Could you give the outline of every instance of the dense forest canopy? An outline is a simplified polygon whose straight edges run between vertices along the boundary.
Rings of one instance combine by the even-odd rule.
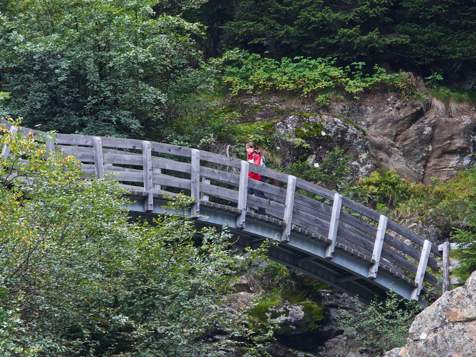
[[[237,0],[233,1],[213,0],[205,5],[195,18],[207,25],[209,35],[208,50],[210,54],[216,54],[216,48],[225,49],[237,47],[274,57],[292,56],[335,57],[342,63],[358,61],[388,65],[395,69],[402,68],[428,75],[437,70],[451,76],[457,74],[461,80],[463,72],[476,67],[476,35],[474,31],[476,20],[476,2],[459,0],[343,0],[336,1],[316,0]]]

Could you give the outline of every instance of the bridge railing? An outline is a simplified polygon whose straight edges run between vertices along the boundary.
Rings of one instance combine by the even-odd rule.
[[[440,253],[431,243],[402,226],[373,210],[327,189],[292,176],[243,161],[204,151],[167,144],[130,139],[62,134],[47,136],[41,132],[21,127],[23,133],[32,133],[45,140],[51,150],[54,146],[66,154],[75,156],[81,163],[82,170],[86,175],[99,177],[112,176],[133,195],[144,196],[145,211],[153,211],[156,198],[166,198],[181,192],[194,197],[193,215],[199,215],[201,205],[214,204],[237,212],[236,227],[243,228],[249,215],[260,216],[282,226],[282,242],[289,241],[293,230],[301,232],[313,239],[319,239],[327,244],[326,257],[332,259],[336,247],[357,255],[369,264],[368,278],[376,278],[379,270],[383,269],[415,286],[413,298],[417,299],[424,285],[435,286],[438,282],[434,275],[439,269],[437,259]],[[247,179],[250,171],[262,174],[263,181]]]

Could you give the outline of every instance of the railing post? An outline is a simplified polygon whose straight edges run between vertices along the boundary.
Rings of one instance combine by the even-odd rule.
[[[93,137],[93,143],[95,159],[96,176],[99,178],[103,178],[104,176],[104,161],[102,143],[102,139],[99,137]]]
[[[238,209],[240,213],[237,219],[236,224],[238,228],[243,229],[245,226],[247,206],[248,189],[249,169],[249,163],[246,161],[241,161],[240,176],[239,182],[238,205]]]
[[[191,196],[194,201],[194,204],[192,208],[192,217],[197,217],[200,210],[200,151],[196,149],[192,149],[191,154]]]
[[[449,257],[450,245],[449,241],[446,241],[438,246],[438,250],[442,252],[442,271],[443,275],[442,290],[442,294],[450,289],[449,268]]]
[[[325,258],[332,258],[333,254],[335,250],[337,236],[340,216],[341,209],[342,203],[342,197],[337,191],[334,195],[333,205],[332,210],[331,219],[329,223],[329,230],[328,235],[329,245],[326,249]]]
[[[420,294],[423,287],[424,279],[425,274],[430,253],[432,244],[429,240],[425,240],[421,253],[420,259],[415,278],[415,288],[412,293],[411,298],[413,300],[418,300]]]
[[[153,211],[154,207],[154,195],[153,178],[152,155],[151,143],[148,141],[142,141],[143,163],[143,167],[144,191],[146,194],[146,198],[144,206],[145,211],[149,212]]]
[[[9,144],[4,144],[2,150],[1,156],[2,158],[6,158],[8,157],[10,153],[10,149],[8,145]],[[17,127],[13,126],[11,126],[9,130],[11,136],[15,135],[17,133],[18,129]]]
[[[382,252],[384,241],[388,219],[385,215],[380,215],[379,222],[375,239],[372,257],[371,259],[373,263],[369,270],[368,277],[372,279],[376,278],[378,270]]]
[[[289,241],[292,228],[292,220],[294,205],[294,200],[296,185],[296,176],[288,175],[287,189],[286,194],[285,206],[283,219],[285,226],[284,230],[282,234],[281,241]]]
[[[52,154],[50,153],[53,153],[55,149],[55,144],[52,136],[50,135],[52,134],[47,134],[46,141],[46,151],[48,156]]]

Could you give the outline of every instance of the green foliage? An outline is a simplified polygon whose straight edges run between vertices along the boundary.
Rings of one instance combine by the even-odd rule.
[[[323,102],[323,97],[330,92],[340,92],[354,96],[370,88],[380,85],[386,85],[395,86],[403,80],[403,76],[399,74],[390,74],[376,65],[368,74],[364,72],[364,62],[353,63],[349,66],[343,67],[336,66],[335,60],[319,58],[314,59],[302,57],[288,58],[284,57],[280,61],[238,50],[233,50],[225,53],[220,60],[223,65],[223,80],[229,87],[232,95],[243,93],[271,92],[275,91],[295,93],[304,96],[317,96],[316,100]]]
[[[476,271],[476,202],[473,197],[468,206],[468,213],[466,217],[467,220],[464,228],[458,228],[453,234],[453,238],[459,245],[459,249],[455,250],[454,254],[460,265],[455,269],[455,274],[459,277],[461,281],[465,281],[469,277],[472,272]],[[473,186],[473,191],[476,195],[476,186]]]
[[[287,172],[311,182],[317,183],[331,189],[344,190],[348,188],[352,181],[352,171],[349,165],[350,157],[345,154],[343,150],[335,146],[333,149],[329,151],[321,163],[315,166],[305,161],[298,161],[291,164],[286,168]]]
[[[233,18],[225,22],[222,37],[223,48],[231,48],[238,47],[277,58],[298,56],[321,57],[337,57],[342,64],[363,61],[374,64],[390,64],[395,68],[405,68],[428,75],[437,70],[447,75],[449,79],[455,79],[455,75],[464,80],[465,71],[475,67],[476,55],[476,35],[473,30],[473,25],[476,18],[476,7],[474,3],[460,0],[340,0],[336,1],[324,0],[319,1],[311,0],[294,1],[284,0],[243,0],[229,5],[230,9],[226,9],[227,18]],[[212,24],[218,21],[218,17],[198,17],[207,24]]]
[[[355,186],[351,188],[349,194],[354,198],[360,201],[371,205],[376,208],[383,209],[392,209],[396,208],[398,204],[410,198],[412,185],[399,176],[396,172],[387,170],[373,171],[369,176],[362,179]]]
[[[239,270],[248,260],[231,254],[229,236],[209,228],[197,230],[192,222],[181,217],[159,217],[151,224],[131,221],[125,207],[127,203],[118,184],[108,180],[82,180],[79,163],[72,157],[56,152],[46,155],[45,147],[29,137],[23,138],[2,128],[0,144],[10,147],[10,157],[0,159],[0,297],[0,345],[4,356],[147,355],[165,356],[207,354],[208,348],[205,336],[215,329],[239,334],[243,317],[229,315],[222,302]],[[189,198],[172,203],[178,211],[189,204]]]
[[[467,90],[450,88],[439,85],[434,85],[431,89],[431,95],[445,102],[453,101],[463,103],[476,103],[476,90]]]
[[[374,355],[379,355],[396,347],[400,347],[405,344],[411,322],[421,309],[417,302],[400,299],[396,294],[390,294],[382,301],[374,300],[367,306],[363,306],[355,297],[353,299],[355,310],[342,310],[338,311],[338,323],[343,330],[345,335],[357,339],[359,345],[364,346],[370,349]]]
[[[197,64],[201,57],[194,40],[203,32],[200,25],[187,22],[179,16],[154,13],[151,7],[157,1],[121,0],[93,0],[87,1],[63,0],[42,1],[38,0],[6,1],[5,12],[0,14],[0,67],[2,88],[12,94],[7,106],[12,114],[24,116],[27,126],[41,125],[42,129],[71,133],[77,132],[114,135],[142,136],[146,133],[151,136],[163,122],[168,106],[169,86],[173,85],[179,76]],[[182,1],[180,7],[196,6],[197,1]]]

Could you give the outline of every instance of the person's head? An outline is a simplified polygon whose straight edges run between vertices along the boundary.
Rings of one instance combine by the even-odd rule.
[[[254,143],[253,142],[250,142],[246,143],[246,150],[247,154],[249,154],[253,153],[256,149],[256,147]]]

